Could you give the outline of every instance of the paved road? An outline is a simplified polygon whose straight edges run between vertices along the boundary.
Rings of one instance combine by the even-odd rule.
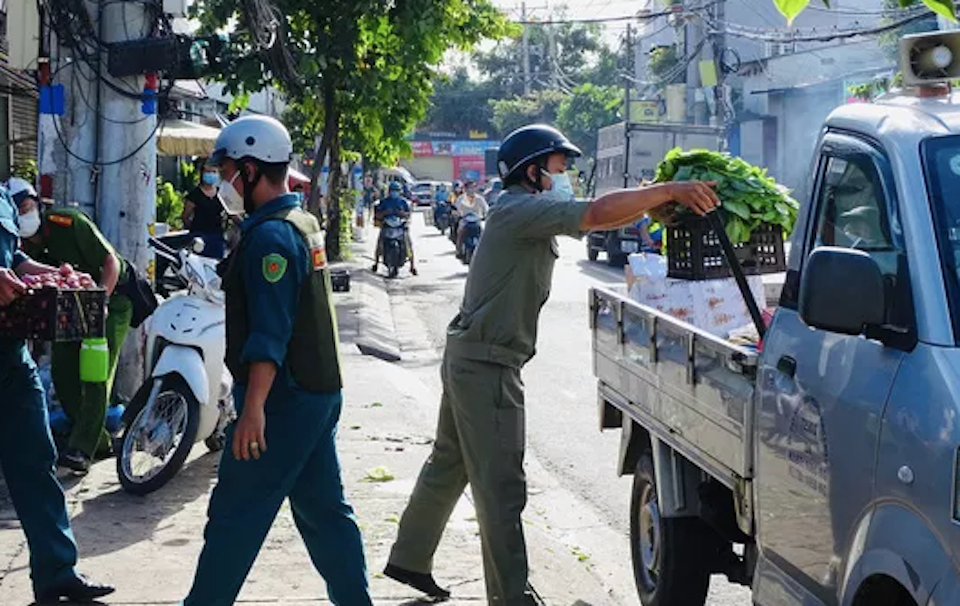
[[[560,242],[561,256],[557,263],[551,297],[542,313],[537,355],[525,370],[528,444],[533,464],[546,470],[567,497],[567,515],[559,515],[555,525],[562,530],[579,533],[577,541],[588,554],[595,572],[605,580],[611,594],[620,604],[638,604],[629,567],[628,514],[631,478],[617,478],[615,468],[619,447],[619,432],[600,433],[598,429],[596,398],[587,314],[587,291],[591,286],[623,283],[623,270],[587,261],[583,242],[564,237]],[[405,272],[389,285],[395,320],[407,365],[416,371],[422,380],[439,391],[437,363],[447,322],[455,315],[461,299],[466,269],[454,256],[452,243],[432,227],[426,227],[420,213],[412,221],[415,248],[420,275],[414,278]],[[750,604],[748,591],[714,578],[710,606],[744,606]]]

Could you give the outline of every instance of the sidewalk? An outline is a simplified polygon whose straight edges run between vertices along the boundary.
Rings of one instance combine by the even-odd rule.
[[[389,300],[383,280],[365,271],[366,258],[351,261],[352,291],[336,295],[341,329],[345,406],[340,428],[339,446],[345,487],[363,531],[374,601],[381,605],[415,604],[419,594],[381,576],[402,512],[419,470],[430,451],[433,426],[424,422],[425,415],[435,410],[440,397],[401,365],[360,354],[358,342],[371,341],[396,345]],[[113,459],[98,464],[82,480],[63,475],[70,511],[81,552],[80,570],[119,588],[105,603],[116,605],[174,605],[187,593],[200,549],[208,499],[215,481],[218,458],[199,443],[181,473],[160,491],[141,499],[120,490]],[[327,603],[323,580],[315,573],[294,525],[288,503],[284,504],[237,603],[258,605],[309,604]],[[611,604],[580,553],[551,537],[548,524],[536,522],[539,514],[529,508],[527,526],[533,584],[550,605]],[[463,498],[452,518],[436,558],[436,578],[454,591],[451,604],[485,604],[477,521],[468,499]],[[19,606],[32,603],[26,543],[11,507],[0,492],[0,606]],[[361,256],[370,244],[370,239],[354,248]]]

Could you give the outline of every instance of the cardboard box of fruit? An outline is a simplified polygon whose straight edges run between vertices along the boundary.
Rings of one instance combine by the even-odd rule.
[[[75,272],[69,265],[64,265],[59,271],[41,275],[28,275],[21,278],[29,290],[26,294],[7,307],[0,307],[0,337],[62,342],[67,341],[80,341],[87,338],[104,336],[106,313],[106,292],[87,274]]]

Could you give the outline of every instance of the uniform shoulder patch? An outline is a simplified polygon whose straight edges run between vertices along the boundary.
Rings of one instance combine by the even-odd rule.
[[[275,253],[271,253],[264,257],[262,263],[262,270],[264,278],[270,283],[276,283],[283,277],[286,271],[288,263],[286,258],[279,254]]]
[[[48,220],[53,223],[65,227],[69,227],[73,225],[74,219],[70,216],[52,213],[48,216]]]

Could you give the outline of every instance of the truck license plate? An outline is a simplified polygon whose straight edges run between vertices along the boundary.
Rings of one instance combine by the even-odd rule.
[[[621,241],[621,251],[624,253],[637,253],[639,250],[639,243],[634,241]]]

